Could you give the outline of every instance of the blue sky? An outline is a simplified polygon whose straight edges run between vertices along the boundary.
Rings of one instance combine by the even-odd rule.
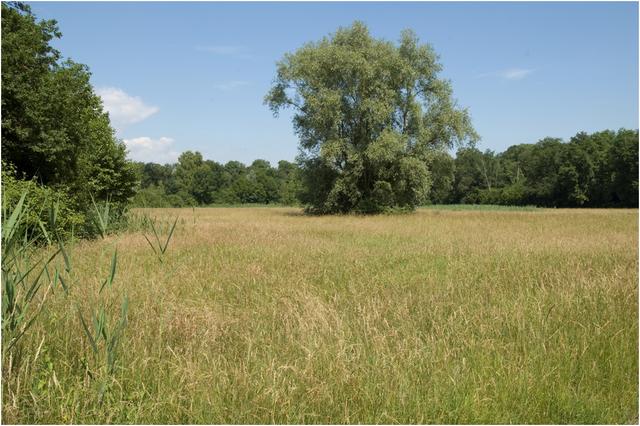
[[[64,37],[53,44],[66,56],[90,66],[93,84],[109,109],[119,137],[126,141],[132,158],[143,161],[172,162],[182,150],[199,150],[205,157],[223,163],[233,159],[248,163],[259,157],[276,164],[279,159],[293,160],[297,153],[297,139],[292,129],[290,113],[274,118],[262,102],[275,74],[275,63],[284,54],[358,20],[365,21],[374,37],[397,40],[402,29],[410,28],[439,52],[444,69],[441,75],[451,80],[458,104],[469,108],[474,126],[482,138],[478,148],[501,151],[513,144],[534,142],[546,136],[567,138],[580,131],[626,128],[638,128],[638,4],[634,2],[618,3],[189,3],[65,3],[30,3],[37,17],[57,19]]]

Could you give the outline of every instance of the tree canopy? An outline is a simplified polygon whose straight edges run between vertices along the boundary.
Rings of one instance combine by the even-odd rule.
[[[362,212],[377,212],[392,208],[412,208],[424,201],[431,184],[427,163],[430,152],[478,140],[467,110],[458,107],[453,99],[450,82],[437,77],[442,68],[432,47],[420,42],[410,29],[403,32],[398,44],[373,38],[364,24],[356,21],[351,27],[339,29],[336,33],[317,42],[308,43],[293,53],[288,53],[277,65],[276,80],[264,100],[276,116],[282,108],[294,108],[293,125],[300,139],[301,154],[299,160],[304,175],[302,200],[312,212],[325,213],[357,211]]]
[[[62,37],[55,20],[37,20],[28,5],[21,3],[2,3],[2,159],[12,165],[19,177],[28,179],[35,177],[42,184],[63,190],[72,197],[78,206],[88,205],[90,193],[97,197],[123,203],[134,194],[136,173],[126,158],[125,144],[116,139],[107,114],[103,109],[102,101],[93,91],[87,66],[68,60],[62,62],[61,53],[49,44],[55,38]]]
[[[268,161],[261,159],[255,160],[249,167],[238,161],[230,161],[225,164],[203,159],[202,154],[198,152],[187,151],[181,154],[176,164],[135,163],[141,185],[140,191],[133,199],[134,205],[149,207],[174,207],[217,204],[240,204],[244,203],[263,204],[284,204],[291,205],[298,204],[297,198],[299,190],[298,168],[296,164],[283,160],[279,162],[277,167],[272,167]]]
[[[465,148],[458,150],[455,159],[444,153],[433,164],[432,171],[434,182],[441,182],[433,187],[429,195],[430,203],[529,205],[549,207],[638,207],[638,130],[621,129],[617,131],[607,130],[590,134],[579,132],[567,142],[557,138],[544,138],[534,144],[513,145],[499,155],[489,150],[482,152],[474,148]]]

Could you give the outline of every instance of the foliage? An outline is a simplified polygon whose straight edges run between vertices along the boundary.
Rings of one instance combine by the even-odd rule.
[[[431,188],[430,197],[439,202],[473,204],[533,205],[547,207],[638,207],[638,130],[621,130],[616,132],[608,130],[591,134],[580,132],[566,142],[556,138],[545,138],[534,144],[522,144],[509,147],[505,152],[498,154],[488,151],[482,152],[474,148],[459,149],[454,159],[443,153],[441,161],[453,163],[453,185],[449,187],[451,167],[444,167],[435,162],[430,163],[433,180],[439,183]]]
[[[455,164],[454,160],[448,153],[434,150],[429,157],[428,166],[431,176],[433,182],[428,193],[428,202],[434,204],[441,204],[446,203],[449,199],[449,195],[453,189],[455,178]]]
[[[278,202],[284,205],[298,205],[298,195],[301,191],[300,172],[297,164],[282,160],[278,162],[278,167],[276,173],[279,184],[278,195]]]
[[[35,179],[27,180],[15,178],[15,172],[10,165],[2,165],[2,203],[4,211],[8,211],[16,206],[22,195],[26,193],[29,201],[29,208],[24,209],[21,220],[25,229],[36,230],[43,226],[43,232],[36,232],[33,236],[38,236],[39,240],[50,242],[55,241],[57,235],[63,239],[68,239],[84,227],[87,217],[83,214],[74,209],[73,205],[69,203],[69,194],[61,189],[56,190],[50,187],[46,187],[38,184]]]
[[[135,207],[148,207],[153,208],[172,207],[169,203],[164,188],[161,186],[154,185],[138,190],[136,194],[131,201],[131,205]]]
[[[128,303],[128,299],[125,297],[121,305],[119,320],[114,320],[113,314],[107,313],[107,308],[103,303],[95,310],[91,314],[93,325],[93,330],[90,329],[80,309],[78,309],[78,315],[84,332],[90,345],[94,359],[99,367],[104,367],[105,371],[108,375],[113,375],[115,372],[117,356],[117,349],[127,324]],[[107,382],[103,382],[100,391],[102,395],[106,389]]]
[[[285,161],[280,161],[277,168],[272,167],[267,160],[258,159],[248,166],[236,161],[231,161],[223,165],[211,160],[204,160],[199,152],[186,151],[180,156],[177,164],[136,163],[135,165],[141,186],[137,194],[133,197],[131,205],[135,207],[180,207],[217,204],[277,204],[294,205],[298,203],[297,197],[300,190],[299,170],[296,164]]]
[[[35,245],[46,232],[37,214],[38,227],[33,225],[33,215],[28,214],[33,208],[27,199],[30,191],[24,190],[16,203],[7,205],[6,198],[2,211],[2,334],[3,357],[9,352],[24,335],[34,322],[42,310],[51,286],[55,286],[59,279],[59,273],[56,267],[53,282],[47,268],[63,248],[62,241],[57,242],[61,245],[53,254],[35,250]],[[43,285],[45,271],[49,279],[48,285]],[[50,205],[50,217],[54,218],[56,214]],[[55,230],[56,226],[54,222],[49,226]],[[13,365],[13,358],[9,368]],[[39,297],[39,293],[45,293]]]
[[[377,174],[383,178],[375,182],[370,197],[359,201],[358,210],[362,212],[397,211],[397,201],[422,199],[424,204],[472,204],[531,205],[551,207],[638,207],[638,130],[622,130],[588,134],[581,132],[566,142],[556,138],[545,138],[535,144],[513,145],[503,152],[481,151],[473,147],[461,147],[454,157],[442,150],[432,149],[427,151],[424,163],[411,156],[394,165],[388,165]],[[141,188],[131,204],[137,207],[179,207],[201,205],[279,204],[330,205],[336,208],[349,199],[333,190],[333,185],[348,187],[346,179],[337,181],[339,173],[319,157],[299,157],[300,163],[280,161],[275,169],[264,160],[257,160],[248,166],[233,160],[223,165],[202,158],[199,152],[185,152],[178,164],[136,163]],[[368,152],[368,158],[384,159],[386,151],[375,143]]]
[[[430,45],[421,45],[413,32],[403,31],[399,45],[372,38],[365,24],[356,21],[351,27],[339,29],[336,33],[317,42],[307,44],[295,52],[288,54],[278,63],[276,81],[264,99],[276,116],[282,108],[292,108],[296,111],[293,120],[295,130],[300,138],[303,201],[313,213],[330,213],[356,211],[369,213],[383,211],[393,207],[414,207],[424,202],[431,183],[426,163],[430,152],[477,139],[466,110],[458,108],[452,97],[450,83],[437,77],[441,69],[437,56]]]
[[[126,202],[134,194],[136,174],[127,158],[124,144],[116,139],[107,113],[103,111],[102,103],[90,84],[90,74],[86,66],[69,60],[62,62],[60,53],[50,45],[52,40],[61,36],[55,20],[37,21],[28,5],[21,3],[2,3],[2,160],[14,168],[16,177],[28,180],[34,178],[42,185],[67,194],[66,204],[76,213],[82,216],[91,210],[91,194],[99,200],[110,198],[115,210],[122,210]],[[84,220],[88,227],[81,231],[89,234],[95,231],[90,220]]]

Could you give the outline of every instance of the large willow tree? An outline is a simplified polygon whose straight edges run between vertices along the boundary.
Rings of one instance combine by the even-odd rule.
[[[295,52],[286,54],[277,66],[277,77],[265,100],[276,116],[282,108],[292,107],[295,111],[294,128],[300,138],[304,191],[302,198],[311,212],[322,213],[350,212],[377,212],[395,208],[413,208],[423,202],[431,183],[428,166],[432,152],[478,139],[466,110],[457,107],[448,81],[437,78],[441,68],[438,57],[429,45],[420,44],[414,33],[408,30],[403,32],[399,44],[372,38],[364,24],[356,22],[349,28],[341,28],[336,33],[317,42],[307,44]]]

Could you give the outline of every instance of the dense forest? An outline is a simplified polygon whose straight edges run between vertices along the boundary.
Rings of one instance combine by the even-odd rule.
[[[433,151],[429,156],[430,187],[426,199],[428,204],[475,204],[530,205],[549,207],[638,207],[638,130],[621,130],[615,131],[608,130],[591,134],[579,133],[566,142],[556,138],[545,138],[534,144],[519,144],[497,154],[489,150],[483,152],[473,147],[460,148],[454,156],[442,151]],[[257,160],[248,166],[236,161],[220,164],[211,160],[204,160],[200,153],[187,151],[181,155],[176,164],[136,163],[136,170],[139,175],[140,189],[133,201],[135,206],[166,207],[251,203],[295,205],[300,204],[301,170],[296,163],[281,161],[274,168],[266,160]]]

